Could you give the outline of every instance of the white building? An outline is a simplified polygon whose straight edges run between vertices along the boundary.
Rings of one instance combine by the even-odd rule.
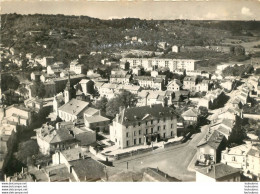
[[[121,109],[120,112],[113,121],[112,125],[110,125],[110,140],[113,141],[118,148],[125,148],[137,145],[140,145],[159,140],[159,139],[172,138],[177,136],[177,119],[175,114],[172,108],[164,107],[161,103],[156,105],[137,107],[133,108]]]

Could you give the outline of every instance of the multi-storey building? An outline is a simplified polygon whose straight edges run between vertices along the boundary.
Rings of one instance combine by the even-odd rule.
[[[157,141],[160,139],[172,138],[177,136],[177,120],[176,115],[173,109],[169,107],[166,107],[161,104],[155,104],[155,105],[122,109],[120,111],[116,116],[113,122],[110,126],[110,140],[114,142],[121,149],[133,146],[145,144],[149,142]]]
[[[184,78],[183,83],[183,89],[186,89],[192,91],[196,91],[196,77],[188,77],[188,76]]]
[[[129,63],[131,68],[138,67],[142,67],[146,70],[152,70],[155,68],[170,68],[168,69],[172,72],[177,69],[195,70],[196,68],[196,60],[188,59],[170,59],[152,58],[123,58],[122,57],[121,62],[125,63],[127,62]]]

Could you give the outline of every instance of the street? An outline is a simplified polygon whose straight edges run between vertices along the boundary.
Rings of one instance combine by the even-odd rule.
[[[207,126],[203,126],[200,133],[194,135],[193,139],[187,143],[187,145],[181,147],[175,148],[174,147],[168,148],[160,152],[155,152],[148,155],[142,156],[135,156],[121,162],[119,161],[114,164],[117,170],[127,170],[127,161],[128,163],[128,170],[135,170],[144,168],[149,167],[158,168],[171,176],[172,176],[183,181],[195,181],[195,173],[187,170],[188,166],[196,153],[196,147],[198,143],[204,136],[207,131]]]

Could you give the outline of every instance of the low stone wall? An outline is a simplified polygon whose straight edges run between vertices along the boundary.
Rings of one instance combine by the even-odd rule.
[[[155,147],[151,147],[143,149],[140,149],[129,152],[118,154],[116,154],[114,158],[117,160],[118,160],[129,157],[140,154],[144,153],[149,152],[158,148],[156,145]]]

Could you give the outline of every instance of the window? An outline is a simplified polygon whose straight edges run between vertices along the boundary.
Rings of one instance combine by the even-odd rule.
[[[166,133],[164,133],[163,136],[164,139],[166,137]]]
[[[134,139],[134,145],[136,145],[136,139]]]
[[[232,161],[236,161],[235,157],[232,157]]]
[[[153,128],[151,128],[151,133],[153,133]]]
[[[146,120],[146,125],[148,125],[148,122]]]
[[[126,136],[127,137],[129,137],[129,133],[127,131]]]
[[[173,131],[171,131],[171,138],[173,135]]]
[[[160,126],[156,127],[158,128],[158,131],[160,131]]]
[[[148,134],[148,129],[146,129],[146,134]]]
[[[128,125],[126,125],[126,128],[128,128]]]
[[[153,120],[151,120],[151,124],[153,124]]]
[[[166,129],[166,125],[164,125],[163,127],[164,131]]]
[[[139,130],[139,135],[141,135],[141,130]]]
[[[139,144],[141,144],[141,138],[139,138]]]
[[[129,145],[129,141],[127,139],[126,144],[127,148]]]
[[[136,131],[134,131],[134,136],[136,136]]]
[[[171,128],[173,128],[173,124],[171,124]]]
[[[138,122],[139,127],[141,124],[141,122]]]

